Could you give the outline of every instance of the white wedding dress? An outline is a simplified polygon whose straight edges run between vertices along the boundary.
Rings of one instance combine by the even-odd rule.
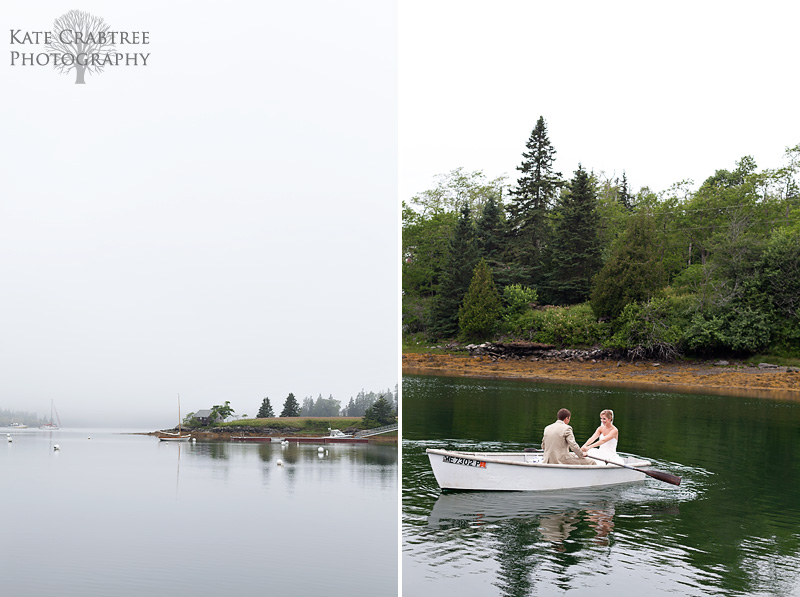
[[[588,451],[587,456],[592,456],[606,460],[610,462],[615,462],[619,464],[624,464],[623,459],[617,455],[616,451],[618,440],[614,437],[597,448],[592,448]],[[595,461],[599,464],[605,466],[613,466],[599,461]],[[600,439],[601,441],[605,438],[601,433]]]

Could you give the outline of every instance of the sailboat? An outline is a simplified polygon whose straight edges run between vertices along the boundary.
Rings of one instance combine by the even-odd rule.
[[[180,410],[180,397],[178,393],[178,428],[179,430],[177,434],[169,432],[164,431],[158,436],[160,441],[189,441],[191,438],[191,434],[185,435],[182,434],[182,424]]]
[[[60,425],[60,419],[56,410],[55,409],[53,400],[51,398],[51,412],[50,421],[40,426],[39,428],[45,430],[58,430]],[[56,419],[58,422],[58,424],[55,424],[53,418],[53,413],[55,412]]]

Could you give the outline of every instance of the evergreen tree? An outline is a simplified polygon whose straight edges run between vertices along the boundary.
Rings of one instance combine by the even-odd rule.
[[[554,211],[552,245],[550,249],[550,261],[552,265],[547,284],[547,295],[552,303],[565,305],[584,302],[589,298],[592,278],[601,267],[601,249],[599,239],[596,195],[593,184],[588,173],[579,165],[567,192],[561,193],[559,203]]]
[[[385,397],[381,396],[366,410],[364,417],[364,423],[368,425],[375,423],[381,426],[395,423],[396,419],[391,404]]]
[[[629,211],[633,209],[633,199],[631,195],[625,171],[623,171],[622,181],[619,190],[619,202]]]
[[[500,206],[493,196],[489,196],[487,199],[480,216],[476,222],[476,235],[477,243],[480,255],[486,259],[490,263],[500,261],[504,241],[503,236],[503,214]]]
[[[307,417],[314,416],[314,400],[310,395],[304,398],[298,414],[300,416]]]
[[[283,409],[279,417],[295,417],[299,416],[299,412],[300,408],[298,403],[293,393],[289,393],[284,403]]]
[[[441,282],[433,303],[431,317],[431,331],[434,336],[440,338],[447,338],[455,336],[458,331],[458,310],[468,289],[477,258],[477,251],[474,226],[468,205],[464,204],[461,209],[458,222],[453,236],[449,244],[446,266],[441,276]]]
[[[516,168],[522,173],[517,182],[517,186],[511,190],[512,202],[508,207],[509,217],[509,259],[522,267],[522,278],[514,281],[533,287],[538,285],[545,273],[544,254],[549,240],[547,216],[556,199],[562,185],[561,174],[554,171],[555,151],[549,140],[544,119],[540,116],[528,140],[521,165]]]
[[[662,249],[654,218],[642,208],[629,217],[625,231],[612,245],[610,256],[595,278],[591,296],[592,309],[597,317],[617,318],[629,303],[647,301],[664,285],[665,277],[661,256]]]
[[[340,416],[340,401],[334,399],[331,394],[328,399],[323,399],[321,393],[313,406],[313,416],[320,417],[336,417]]]
[[[257,414],[257,418],[270,418],[274,417],[274,412],[268,397],[264,398],[260,407]]]
[[[485,259],[481,259],[474,271],[473,277],[459,312],[459,327],[462,335],[465,339],[476,340],[485,339],[491,335],[496,326],[502,311],[502,303],[500,295],[494,283],[491,271]]]

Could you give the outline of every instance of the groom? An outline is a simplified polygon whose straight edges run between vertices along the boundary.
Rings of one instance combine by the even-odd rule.
[[[567,408],[561,408],[557,414],[557,421],[545,427],[542,440],[543,458],[543,463],[548,464],[591,465],[596,465],[595,461],[585,457],[583,452],[575,440],[573,431],[570,425],[571,413]]]

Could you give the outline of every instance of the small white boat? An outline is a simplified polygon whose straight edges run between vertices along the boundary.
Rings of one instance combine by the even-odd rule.
[[[657,471],[641,470],[652,463],[637,457],[623,458],[624,465],[598,463],[598,465],[575,465],[543,464],[541,452],[466,452],[437,449],[426,449],[435,478],[442,489],[456,490],[503,491],[543,491],[603,486],[644,481],[646,476],[652,476],[677,485],[681,478]]]
[[[343,432],[338,429],[334,429],[328,428],[329,432],[329,436],[326,437],[331,438],[349,438],[354,436],[351,434],[347,434]]]
[[[165,431],[161,431],[157,438],[161,441],[176,441],[181,442],[191,440],[191,434],[184,435],[182,431],[182,427],[180,411],[180,397],[178,393],[178,431],[177,433]]]
[[[191,439],[191,435],[167,435],[166,432],[161,432],[165,435],[159,435],[158,438],[161,441],[188,441]]]

